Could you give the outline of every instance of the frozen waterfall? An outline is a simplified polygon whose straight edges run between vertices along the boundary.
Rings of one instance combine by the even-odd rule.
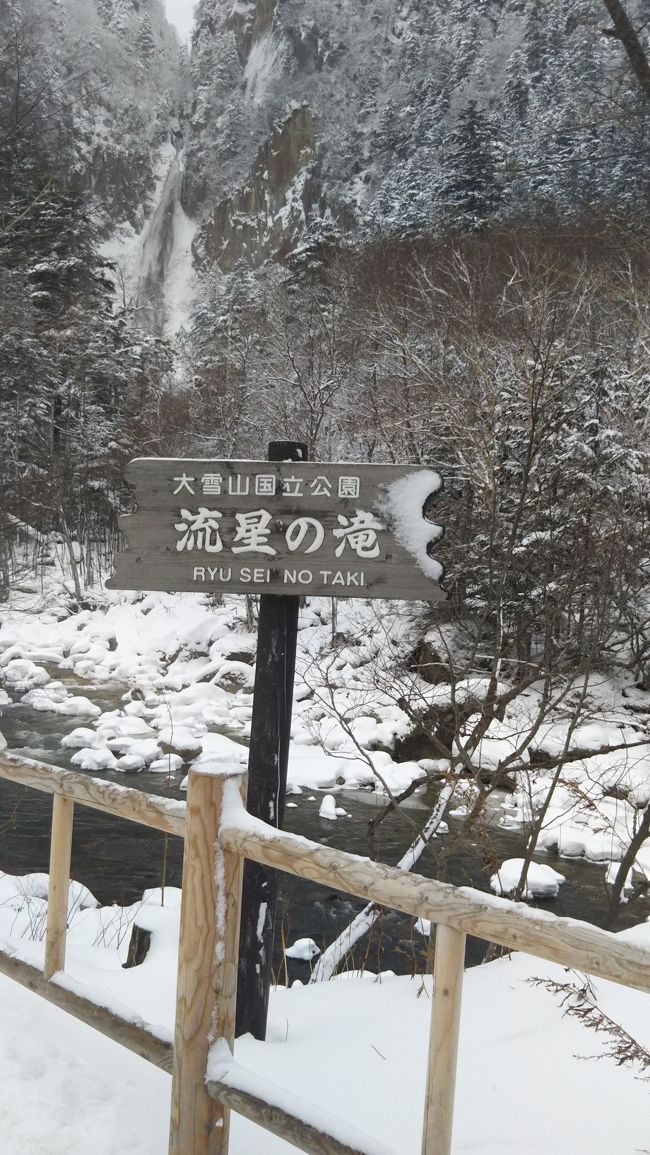
[[[136,323],[151,333],[173,340],[183,326],[188,324],[195,292],[196,276],[193,266],[192,245],[197,226],[186,214],[181,203],[181,193],[184,156],[170,141],[160,148],[154,195],[142,230],[138,234],[129,226],[122,226],[110,242],[103,246],[103,251],[116,265],[116,289],[123,297],[126,305],[134,310]]]
[[[172,338],[188,320],[194,293],[195,275],[192,262],[192,241],[197,227],[188,217],[181,204],[182,167],[183,155],[169,145],[166,150],[167,166],[159,183],[153,209],[141,236],[137,276],[136,303],[144,326],[152,332]]]

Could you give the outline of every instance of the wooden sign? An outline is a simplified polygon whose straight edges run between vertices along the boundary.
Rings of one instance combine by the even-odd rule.
[[[442,484],[439,473],[421,467],[291,462],[189,460],[143,458],[132,461],[126,475],[135,492],[137,512],[120,520],[129,548],[115,556],[115,576],[106,583],[110,589],[241,592],[283,595],[440,600],[445,596],[439,587],[444,569],[433,553],[443,531],[430,511]]]

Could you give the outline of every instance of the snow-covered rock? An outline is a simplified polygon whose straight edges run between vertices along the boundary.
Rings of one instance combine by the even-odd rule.
[[[102,712],[96,724],[97,732],[107,739],[127,736],[133,738],[147,738],[156,736],[155,730],[144,719],[125,714],[121,711]]]
[[[3,668],[3,676],[6,682],[12,686],[16,691],[21,692],[46,685],[51,679],[50,674],[41,666],[28,659],[20,659],[16,658],[9,661]]]
[[[136,773],[142,770],[145,765],[144,759],[132,754],[127,754],[118,759],[115,765],[116,770],[127,773]]]
[[[154,760],[147,767],[147,771],[151,773],[172,774],[177,773],[184,764],[184,760],[180,755],[174,754],[170,754]]]
[[[195,731],[183,726],[168,726],[161,729],[158,736],[161,744],[168,747],[173,752],[177,752],[191,756],[196,755],[202,750],[203,745],[202,736],[198,736]]]
[[[71,758],[72,764],[85,771],[93,772],[111,770],[116,767],[117,760],[111,750],[104,746],[100,747],[87,747],[79,749]]]
[[[338,816],[336,802],[334,796],[330,794],[328,794],[323,797],[319,810],[319,817],[328,820],[336,820]]]
[[[527,899],[556,897],[559,891],[559,887],[565,882],[565,877],[548,865],[532,862],[528,868],[526,876],[526,888],[522,898]],[[520,858],[505,860],[496,874],[492,875],[490,880],[491,890],[500,895],[508,895],[516,888],[520,881],[524,860]]]
[[[61,739],[61,745],[65,748],[83,748],[101,744],[101,738],[96,731],[87,727],[77,727],[72,731]]]
[[[624,844],[615,830],[601,831],[591,829],[589,825],[578,826],[568,821],[553,823],[541,833],[538,842],[540,849],[555,851],[563,858],[584,857],[593,862],[603,862],[620,861],[624,851]]]
[[[100,707],[85,696],[79,695],[71,695],[59,704],[57,711],[62,714],[71,716],[80,715],[84,715],[94,717],[99,717],[101,713]]]
[[[320,949],[316,944],[313,939],[307,937],[298,939],[289,947],[285,949],[285,956],[289,958],[304,961],[308,961],[320,954]]]

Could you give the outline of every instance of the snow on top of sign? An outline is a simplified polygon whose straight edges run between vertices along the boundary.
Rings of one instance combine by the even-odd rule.
[[[424,469],[417,473],[402,477],[386,487],[386,494],[378,508],[390,518],[390,528],[396,540],[416,561],[419,567],[426,576],[437,582],[441,580],[444,570],[442,564],[429,556],[427,551],[430,544],[442,536],[443,527],[426,519],[423,512],[426,500],[443,486],[440,474],[432,470]]]

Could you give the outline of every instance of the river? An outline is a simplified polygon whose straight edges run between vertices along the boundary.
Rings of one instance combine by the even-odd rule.
[[[77,805],[75,815],[71,876],[88,886],[102,904],[137,902],[145,889],[165,884],[180,886],[182,863],[181,840]],[[330,942],[361,907],[363,903],[290,876],[282,876],[278,930],[276,934],[274,967],[280,981],[309,977],[309,963],[284,959],[282,948],[300,937],[312,937],[320,947]],[[462,829],[460,822],[449,819],[449,835],[436,839],[423,853],[416,869],[428,877],[439,877],[442,855],[446,881],[487,891],[496,862],[522,855],[522,835],[490,823],[481,839],[472,841],[456,837]],[[51,797],[0,780],[0,869],[15,874],[48,870]],[[340,792],[336,800],[350,815],[332,822],[318,817],[322,796],[305,793],[289,797],[284,828],[332,847],[368,855],[368,822],[386,802],[371,792]],[[371,971],[388,969],[405,974],[426,966],[427,940],[414,930],[413,919],[393,912],[385,915],[355,949],[354,963]],[[71,718],[17,704],[3,708],[1,727],[12,752],[70,768],[73,751],[61,747],[60,740],[71,728]],[[567,877],[556,899],[536,902],[540,908],[599,924],[607,905],[604,867],[578,859],[562,860],[541,857]],[[404,815],[392,815],[380,825],[376,838],[376,857],[394,864],[414,837],[410,819],[424,820],[428,799],[418,795],[410,800]],[[184,797],[180,787],[185,771],[170,776],[142,772],[134,776],[109,771],[96,776],[174,798]],[[74,687],[106,711],[120,705],[123,686],[76,683]],[[650,914],[650,902],[645,898],[621,909],[617,930],[638,922]],[[483,957],[484,944],[468,939],[467,963],[476,963]]]

